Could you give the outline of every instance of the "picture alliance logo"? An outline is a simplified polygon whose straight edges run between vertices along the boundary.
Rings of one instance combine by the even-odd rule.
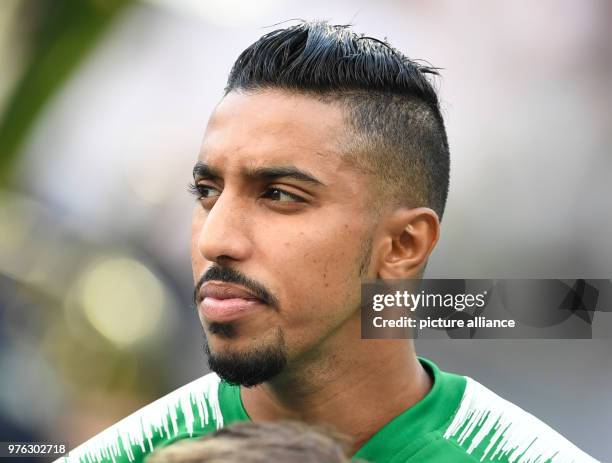
[[[448,309],[451,308],[461,312],[467,308],[481,308],[485,306],[487,301],[486,298],[488,292],[486,290],[479,293],[437,294],[427,293],[424,291],[417,293],[397,290],[393,293],[379,294],[372,295],[372,309],[378,312],[388,308],[398,308],[407,309],[413,312],[422,308],[429,308],[433,309],[440,308]]]

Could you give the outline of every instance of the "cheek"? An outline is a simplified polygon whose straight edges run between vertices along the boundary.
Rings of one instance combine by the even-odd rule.
[[[197,281],[201,275],[206,265],[206,263],[199,249],[199,239],[204,221],[204,215],[198,205],[194,209],[192,217],[190,249],[191,249],[192,272],[193,272],[194,281]]]
[[[358,238],[363,233],[358,230],[351,230],[347,224],[320,231],[312,236],[301,235],[299,250],[290,251],[292,246],[287,240],[282,241],[285,253],[283,278],[287,292],[288,301],[295,310],[291,310],[292,322],[302,324],[313,323],[313,319],[322,322],[326,320],[333,322],[347,317],[359,303],[360,293],[360,282],[358,268],[362,244]]]

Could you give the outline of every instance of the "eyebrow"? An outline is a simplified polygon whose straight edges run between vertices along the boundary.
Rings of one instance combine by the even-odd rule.
[[[242,173],[246,177],[256,180],[265,180],[269,181],[281,178],[291,178],[300,181],[310,183],[316,186],[325,186],[325,184],[309,173],[292,166],[270,166],[270,167],[251,168],[243,169]],[[197,162],[193,170],[194,178],[213,180],[220,180],[221,176],[219,172],[205,163]]]
[[[201,162],[197,162],[193,169],[193,175],[194,179],[220,180],[221,176],[218,171],[211,167],[207,164]]]

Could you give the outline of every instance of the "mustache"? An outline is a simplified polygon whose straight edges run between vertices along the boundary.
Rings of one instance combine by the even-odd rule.
[[[227,283],[233,283],[242,286],[248,290],[256,297],[266,304],[278,309],[278,300],[265,286],[250,278],[238,271],[230,267],[222,267],[212,264],[200,278],[196,284],[194,289],[193,298],[194,305],[197,305],[198,294],[200,289],[203,284],[209,281],[219,281]]]

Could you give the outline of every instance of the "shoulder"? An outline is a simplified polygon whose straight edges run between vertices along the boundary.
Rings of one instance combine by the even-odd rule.
[[[457,410],[443,433],[443,437],[480,461],[552,462],[556,463],[573,462],[596,462],[596,460],[586,454],[549,426],[516,405],[502,398],[473,379],[466,377],[465,389]]]
[[[403,412],[384,426],[358,451],[355,457],[370,461],[396,463],[440,461],[464,462],[531,463],[597,463],[593,459],[551,428],[516,405],[504,399],[471,378],[440,370],[432,361],[420,357],[419,361],[433,378],[433,387],[423,399]]]
[[[220,390],[222,382],[216,374],[210,373],[183,386],[138,410],[92,438],[70,452],[68,456],[57,461],[68,463],[84,461],[96,463],[101,463],[106,461],[121,462],[141,461],[142,457],[157,447],[179,438],[202,435],[220,428],[224,425]]]

